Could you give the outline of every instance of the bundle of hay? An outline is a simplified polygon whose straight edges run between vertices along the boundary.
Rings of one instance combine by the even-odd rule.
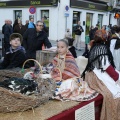
[[[35,94],[29,95],[23,94],[7,89],[3,87],[0,87],[0,112],[8,112],[19,111],[23,111],[34,108],[41,105],[42,104],[48,101],[52,96],[55,90],[56,86],[56,85],[53,79],[51,78],[38,78],[33,80],[35,80],[35,81],[38,85],[38,90],[39,92]],[[6,70],[1,70],[0,73],[0,82],[2,82],[7,79],[15,77],[20,78],[24,77],[22,76],[24,75],[18,72]]]

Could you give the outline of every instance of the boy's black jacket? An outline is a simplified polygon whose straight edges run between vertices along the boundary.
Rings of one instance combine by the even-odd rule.
[[[6,53],[3,61],[0,65],[0,69],[9,69],[18,67],[22,67],[23,64],[26,59],[26,57],[25,53],[23,49],[21,49],[17,51],[12,53],[7,54]]]

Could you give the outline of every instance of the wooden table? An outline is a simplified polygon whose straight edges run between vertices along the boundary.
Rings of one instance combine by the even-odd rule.
[[[63,111],[60,113],[48,119],[49,120],[75,120],[75,110],[76,110],[94,101],[95,103],[95,120],[99,120],[100,118],[101,108],[103,100],[103,99],[102,95],[97,95],[99,96],[89,101],[80,103],[80,104],[71,108],[67,110]]]

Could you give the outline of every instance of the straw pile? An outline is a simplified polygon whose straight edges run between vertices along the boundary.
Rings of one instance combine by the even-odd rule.
[[[41,105],[42,104],[48,101],[51,96],[52,96],[53,92],[55,89],[56,88],[55,83],[52,79],[44,79],[40,78],[35,81],[38,83],[38,87],[40,91],[40,93],[31,95],[29,96],[25,95],[12,91],[8,90],[5,88],[0,87],[0,112],[8,112],[19,111],[23,111],[34,108]],[[20,78],[24,76],[20,73],[18,72],[15,72],[7,70],[3,70],[1,71],[0,72],[0,82],[8,78],[15,77],[17,77]]]

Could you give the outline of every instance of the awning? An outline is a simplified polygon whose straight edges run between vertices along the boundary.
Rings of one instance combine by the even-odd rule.
[[[106,2],[103,2],[95,0],[90,0],[92,1],[88,0],[83,0],[85,1],[81,0],[70,0],[70,7],[74,8],[87,9],[97,11],[107,11],[108,8]]]
[[[49,6],[53,6],[54,3],[57,7],[58,0],[1,0],[0,3],[0,7],[23,7],[36,6],[36,7],[39,6],[45,6],[45,7]]]

